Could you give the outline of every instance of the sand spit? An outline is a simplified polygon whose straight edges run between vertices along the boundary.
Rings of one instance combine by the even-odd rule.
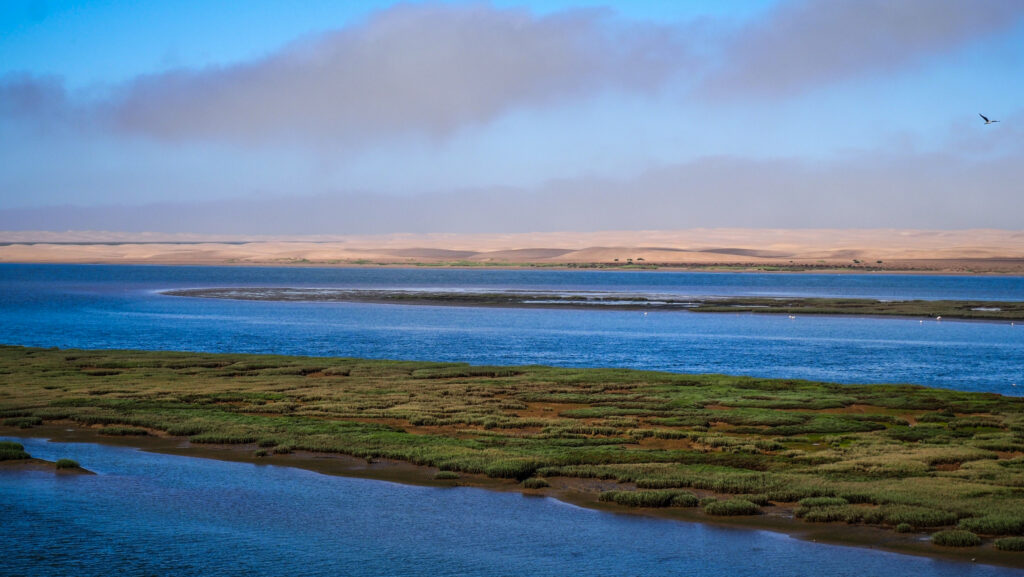
[[[381,266],[392,265],[617,267],[795,269],[821,269],[1024,274],[1024,231],[1002,230],[955,230],[951,231],[880,229],[863,230],[795,229],[692,229],[675,231],[629,231],[496,234],[401,234],[370,236],[243,237],[100,232],[0,232],[0,262],[150,264]]]

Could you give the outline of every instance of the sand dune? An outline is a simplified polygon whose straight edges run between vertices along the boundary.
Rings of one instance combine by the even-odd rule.
[[[356,265],[461,264],[513,265],[524,264],[615,267],[639,264],[676,267],[748,266],[752,268],[780,267],[854,267],[894,270],[930,270],[950,272],[988,272],[1024,274],[1024,232],[1007,230],[969,230],[947,231],[922,230],[732,229],[694,229],[674,231],[631,231],[498,234],[403,234],[372,236],[249,237],[114,233],[110,232],[0,232],[0,262],[77,263],[238,264],[316,264],[332,266]]]

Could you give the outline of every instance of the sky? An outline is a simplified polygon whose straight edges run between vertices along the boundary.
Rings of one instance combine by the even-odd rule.
[[[364,2],[257,0],[180,0],[176,2],[5,0],[0,8],[0,230],[95,230],[268,235],[635,230],[729,227],[796,228],[1020,229],[1024,210],[1024,3],[1017,0],[776,0],[607,2],[575,0]]]

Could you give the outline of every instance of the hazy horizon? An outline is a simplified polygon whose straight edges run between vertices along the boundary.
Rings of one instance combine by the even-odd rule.
[[[302,9],[260,0],[241,12],[198,0],[140,6],[126,0],[79,2],[13,0],[0,22],[0,230],[75,230],[256,235],[643,230],[735,227],[798,228],[1019,229],[1020,184],[1024,177],[1024,4],[1011,0],[965,3],[953,0],[854,1],[642,2],[541,1],[304,3]],[[986,126],[979,113],[1001,122]]]

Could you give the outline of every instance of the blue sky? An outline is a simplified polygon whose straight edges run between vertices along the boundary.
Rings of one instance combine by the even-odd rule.
[[[743,227],[1019,228],[1024,161],[1024,6],[1016,0],[875,0],[707,2],[492,2],[180,1],[176,2],[8,0],[0,12],[0,230],[67,229],[265,234],[507,231]],[[978,112],[1002,122],[985,126]]]

